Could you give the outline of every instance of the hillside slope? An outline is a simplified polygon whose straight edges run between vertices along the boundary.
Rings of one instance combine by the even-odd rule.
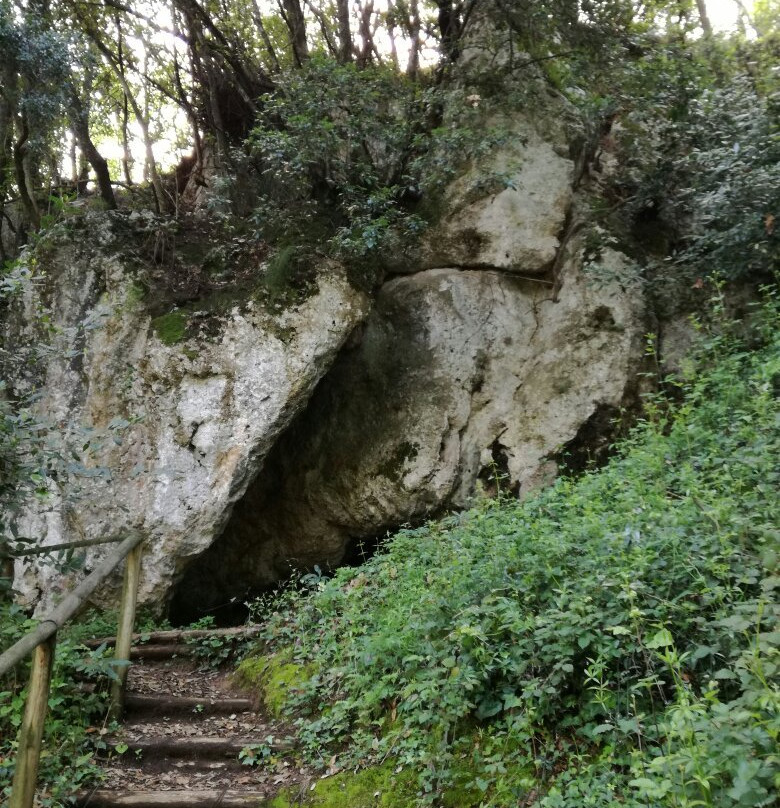
[[[780,725],[777,616],[778,480],[780,358],[776,303],[770,301],[738,338],[733,325],[708,334],[681,385],[682,404],[656,401],[607,467],[574,480],[560,479],[552,489],[522,503],[508,498],[391,538],[381,552],[358,569],[342,569],[330,582],[314,581],[314,594],[290,593],[271,615],[261,656],[243,662],[242,677],[261,686],[269,705],[298,716],[301,737],[310,755],[333,775],[318,783],[310,797],[315,805],[591,806],[666,805],[758,806],[771,804],[778,774],[777,742]]]

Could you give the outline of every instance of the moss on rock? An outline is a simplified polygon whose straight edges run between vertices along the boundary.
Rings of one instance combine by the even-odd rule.
[[[283,651],[272,655],[251,656],[242,661],[233,677],[239,686],[259,692],[266,707],[273,716],[279,717],[290,692],[300,687],[313,676],[314,670],[312,665],[303,665],[293,662],[291,651]]]
[[[164,315],[154,318],[151,324],[155,333],[163,344],[171,346],[182,341],[185,337],[188,319],[185,312],[179,310],[175,310]]]
[[[373,766],[356,772],[346,772],[317,781],[313,790],[301,801],[297,789],[286,790],[278,795],[270,804],[270,808],[290,808],[297,805],[302,805],[320,808],[408,808],[416,803],[416,796],[418,789],[416,776],[409,770],[396,771],[393,762],[387,762],[380,766]]]

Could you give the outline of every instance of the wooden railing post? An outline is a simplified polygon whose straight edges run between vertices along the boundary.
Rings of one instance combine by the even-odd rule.
[[[9,808],[32,808],[35,794],[45,719],[47,711],[50,685],[57,635],[53,634],[34,649],[32,657],[32,666],[24,715],[18,738],[18,749]]]
[[[126,559],[118,626],[116,638],[114,658],[120,663],[115,671],[118,678],[112,683],[111,694],[111,703],[109,717],[115,720],[120,720],[124,709],[125,690],[135,617],[141,564],[142,546],[139,544],[129,552]]]

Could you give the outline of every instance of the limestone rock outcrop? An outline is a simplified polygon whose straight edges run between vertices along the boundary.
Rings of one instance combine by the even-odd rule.
[[[556,257],[572,206],[576,168],[559,125],[553,126],[542,136],[537,129],[538,122],[519,115],[515,120],[494,124],[506,132],[504,145],[471,167],[455,180],[447,190],[445,213],[426,238],[421,263],[424,268],[450,267],[499,269],[526,275],[545,274]],[[407,267],[412,272],[420,267]]]
[[[383,534],[386,529],[449,509],[466,506],[482,493],[494,494],[497,487],[523,495],[552,480],[557,472],[556,456],[587,423],[605,413],[614,417],[623,405],[635,403],[647,327],[642,290],[588,282],[574,253],[556,298],[550,285],[521,279],[510,273],[439,268],[393,279],[382,288],[372,313],[315,392],[309,406],[272,450],[265,468],[236,507],[221,539],[190,568],[176,597],[186,612],[189,591],[220,602],[228,592],[239,597],[290,572],[290,568],[341,561],[351,543]],[[601,257],[619,270],[621,255],[612,252]]]
[[[192,311],[192,326],[174,342],[162,323],[155,330],[128,260],[120,255],[110,216],[93,218],[89,226],[104,233],[88,237],[92,250],[68,236],[53,252],[44,270],[37,260],[18,312],[7,326],[6,343],[22,351],[36,339],[21,322],[41,322],[32,310],[45,311],[51,319],[56,343],[40,365],[38,413],[52,424],[89,424],[85,439],[101,446],[91,455],[94,476],[82,474],[60,486],[53,482],[49,498],[32,506],[18,524],[18,531],[42,544],[119,535],[131,526],[147,533],[141,601],[162,604],[188,561],[204,551],[219,534],[232,509],[260,468],[267,453],[295,415],[304,408],[317,382],[330,367],[342,344],[368,311],[368,298],[353,288],[337,265],[318,273],[316,289],[302,302],[274,315],[249,299],[216,317]],[[49,565],[17,562],[15,586],[27,603],[46,605],[68,581]],[[176,311],[168,327],[183,328]],[[31,381],[17,377],[15,384],[20,389]],[[89,552],[88,568],[101,551]]]
[[[578,443],[590,448],[603,439],[611,418],[637,402],[647,334],[653,327],[641,286],[630,281],[629,260],[612,246],[595,242],[578,213],[583,173],[582,133],[568,122],[573,112],[565,100],[538,81],[537,102],[505,115],[503,144],[465,168],[444,196],[441,218],[431,227],[415,260],[394,268],[373,299],[352,287],[340,265],[321,266],[308,296],[269,307],[259,304],[247,288],[217,314],[198,310],[200,299],[152,319],[154,301],[138,293],[133,262],[120,255],[110,216],[96,217],[91,224],[106,231],[92,252],[67,241],[55,250],[40,281],[31,282],[25,305],[47,308],[64,344],[41,362],[42,412],[51,422],[88,423],[104,438],[95,456],[96,476],[82,481],[79,495],[53,484],[50,499],[27,513],[21,529],[43,543],[116,534],[132,526],[149,534],[141,598],[160,607],[172,600],[175,615],[185,618],[254,593],[299,568],[341,563],[359,541],[370,541],[403,524],[462,507],[500,488],[524,496],[556,476],[561,455]],[[17,586],[29,601],[53,592],[61,578],[46,566],[17,564]],[[22,346],[25,342],[24,326],[8,332]]]
[[[501,144],[466,167],[445,193],[438,222],[428,231],[416,262],[394,268],[395,275],[385,282],[364,325],[357,329],[301,414],[273,448],[264,467],[232,513],[219,540],[189,567],[174,595],[175,612],[189,615],[198,609],[192,594],[208,607],[245,597],[291,572],[351,560],[360,541],[372,543],[388,531],[473,502],[499,488],[523,496],[556,477],[561,456],[580,442],[584,453],[608,441],[611,420],[637,404],[645,356],[645,336],[654,326],[640,283],[632,283],[631,261],[601,239],[595,249],[578,211],[584,160],[582,136],[567,102],[539,81],[528,90],[534,103],[490,124],[502,130]]]

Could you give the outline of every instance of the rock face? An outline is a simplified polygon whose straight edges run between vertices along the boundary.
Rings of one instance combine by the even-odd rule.
[[[73,490],[54,490],[44,505],[32,509],[21,522],[19,530],[42,544],[118,535],[132,526],[147,532],[141,601],[162,604],[187,561],[205,550],[219,534],[233,506],[262,465],[264,457],[297,412],[303,409],[315,385],[332,363],[342,344],[369,310],[366,296],[352,288],[338,266],[319,273],[316,290],[303,302],[275,316],[249,301],[205,320],[197,333],[172,345],[170,330],[180,321],[163,319],[157,334],[128,266],[111,252],[117,248],[107,219],[98,220],[107,231],[94,252],[59,245],[45,272],[37,271],[24,299],[29,323],[32,307],[46,307],[61,335],[59,348],[43,364],[41,413],[53,422],[87,422],[103,437],[93,462],[108,473],[82,480],[80,496],[73,498]],[[28,603],[47,603],[62,584],[61,576],[46,566],[17,564],[16,586]],[[24,342],[25,333],[16,334],[17,342]]]
[[[543,101],[507,119],[504,145],[464,171],[447,192],[441,221],[430,231],[416,261],[395,270],[372,302],[350,286],[339,266],[323,267],[311,295],[275,315],[252,302],[248,293],[216,318],[190,308],[185,329],[176,310],[151,322],[148,300],[139,300],[129,264],[116,256],[110,231],[94,255],[58,248],[42,287],[28,295],[27,306],[46,305],[68,346],[82,349],[83,360],[54,355],[44,362],[46,397],[41,406],[52,420],[88,421],[111,438],[96,456],[112,477],[87,481],[81,497],[73,502],[55,491],[46,508],[29,512],[24,531],[47,542],[115,534],[132,525],[149,534],[141,600],[160,605],[171,599],[174,616],[187,618],[275,582],[294,568],[340,562],[355,543],[503,489],[523,496],[555,477],[561,453],[588,436],[602,437],[612,415],[636,402],[646,333],[653,329],[640,286],[627,282],[626,258],[610,247],[595,248],[577,217],[580,171],[568,104],[542,86]],[[46,568],[17,565],[17,585],[30,602],[55,590],[56,575]]]
[[[646,334],[654,329],[640,285],[627,281],[629,260],[608,246],[594,249],[576,215],[582,166],[576,143],[582,141],[566,101],[537,84],[533,113],[521,112],[493,123],[504,131],[503,144],[466,169],[447,190],[439,223],[428,232],[417,262],[400,268],[382,287],[367,322],[357,330],[315,392],[308,407],[281,438],[214,545],[190,566],[174,596],[174,613],[185,615],[249,594],[297,569],[344,561],[362,539],[370,542],[402,524],[466,505],[501,488],[523,496],[555,478],[560,454],[580,441],[597,449],[621,409],[637,404]]]
[[[559,126],[551,126],[543,138],[531,120],[519,116],[515,120],[495,123],[495,127],[505,131],[505,144],[454,181],[447,192],[447,211],[426,240],[422,263],[425,268],[448,267],[500,269],[527,275],[544,274],[555,259],[571,208],[574,194],[575,166]]]
[[[641,291],[588,284],[575,257],[568,263],[557,301],[547,284],[520,279],[510,273],[439,268],[392,280],[383,287],[371,315],[314,394],[309,407],[281,439],[261,473],[235,509],[222,537],[187,573],[176,599],[186,612],[191,591],[219,603],[227,595],[240,596],[289,572],[290,566],[306,567],[341,560],[346,548],[357,539],[379,536],[387,529],[440,511],[468,505],[480,491],[494,494],[497,486],[524,494],[553,479],[557,470],[555,456],[590,420],[634,401],[646,329]],[[618,266],[622,258],[613,252],[601,260]]]

